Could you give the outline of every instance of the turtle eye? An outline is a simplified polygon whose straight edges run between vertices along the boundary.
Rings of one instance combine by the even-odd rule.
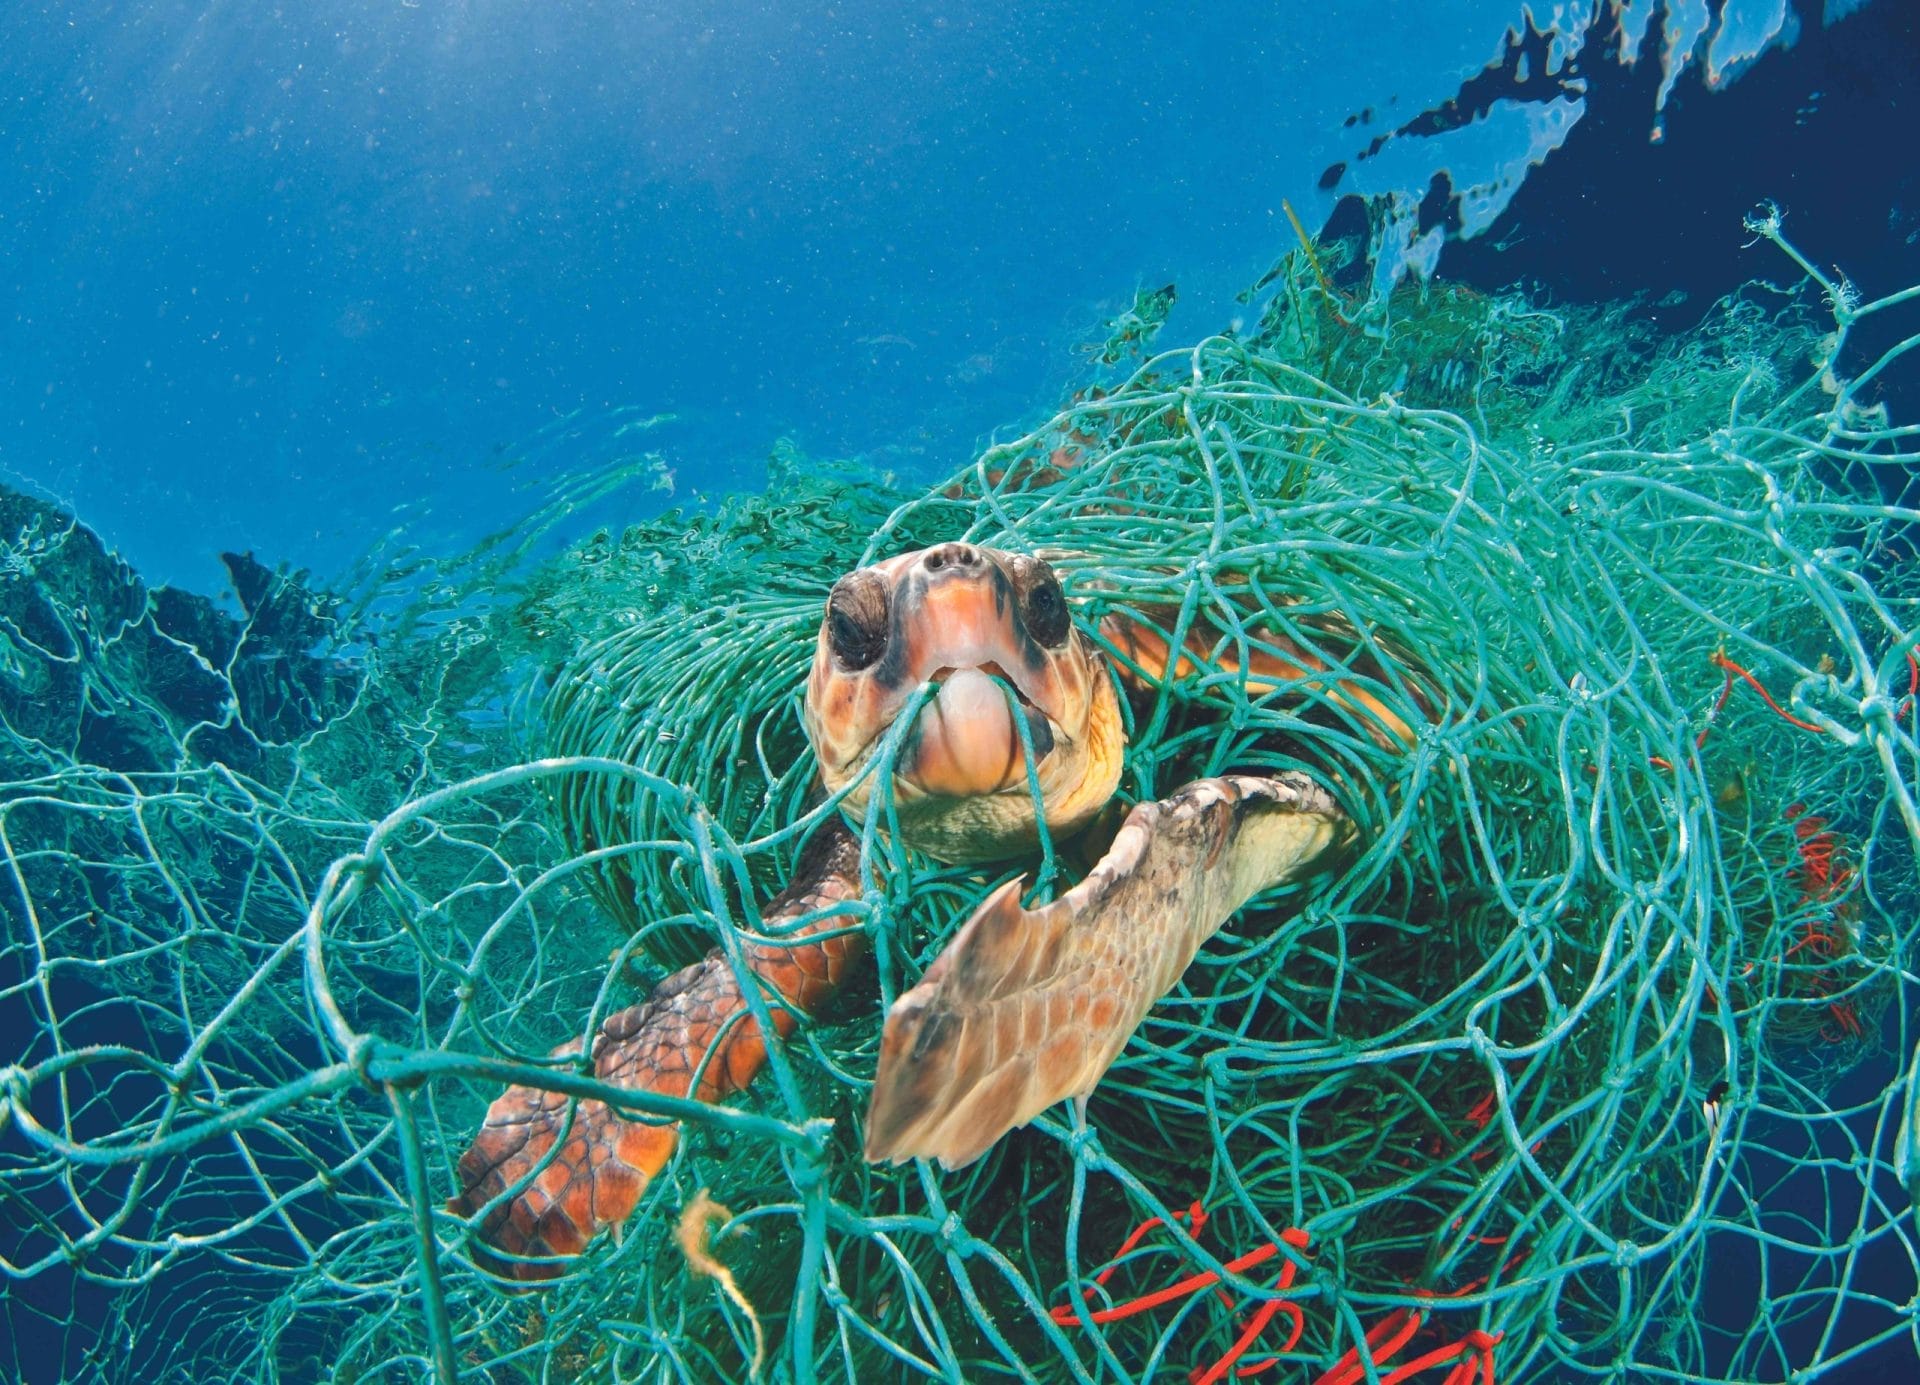
[[[1024,604],[1024,620],[1030,634],[1044,647],[1057,648],[1064,642],[1070,629],[1070,618],[1062,588],[1050,569],[1042,567],[1038,576],[1027,591]]]
[[[870,667],[881,657],[887,645],[889,604],[885,584],[869,573],[855,573],[836,584],[829,598],[825,626],[828,643],[837,661],[848,671],[857,672]]]

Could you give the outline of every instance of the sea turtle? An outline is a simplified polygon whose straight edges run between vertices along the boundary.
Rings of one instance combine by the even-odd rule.
[[[1015,859],[1038,844],[1035,785],[1051,839],[1088,830],[1116,794],[1127,733],[1120,700],[1197,669],[1246,679],[1251,693],[1292,685],[1342,709],[1382,746],[1400,746],[1414,734],[1393,706],[1426,705],[1419,678],[1385,646],[1324,613],[1309,620],[1311,643],[1268,630],[1227,659],[1196,635],[1172,658],[1172,613],[1108,614],[1095,641],[1076,621],[1056,570],[1045,558],[951,542],[889,558],[841,577],[827,600],[805,696],[805,723],[824,787],[857,822],[879,784],[872,760],[923,684],[934,689],[898,746],[889,787],[904,840],[950,864]],[[1357,833],[1328,786],[1295,771],[1206,777],[1131,809],[1096,866],[1052,903],[1023,909],[1019,879],[993,892],[887,1017],[865,1131],[865,1158],[875,1162],[927,1157],[958,1168],[1062,1098],[1085,1098],[1203,942],[1257,892],[1332,864]],[[627,1216],[673,1149],[675,1127],[626,1121],[597,1101],[581,1101],[568,1124],[567,1097],[517,1086],[496,1100],[459,1166],[461,1215],[485,1211],[484,1236],[511,1257],[501,1272],[536,1279]],[[605,1020],[592,1052],[594,1074],[610,1084],[714,1101],[746,1085],[767,1055],[732,965],[718,951],[662,981],[645,1001]],[[865,943],[830,916],[768,941],[742,940],[741,955],[764,988],[773,1028],[784,1038],[843,978]],[[860,895],[860,847],[843,820],[831,817],[810,841],[788,886],[762,910],[766,933]]]

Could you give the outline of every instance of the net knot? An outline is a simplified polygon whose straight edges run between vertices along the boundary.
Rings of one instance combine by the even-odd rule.
[[[1641,1248],[1631,1241],[1622,1241],[1615,1244],[1612,1258],[1613,1264],[1619,1268],[1630,1268],[1636,1265],[1642,1257]]]
[[[823,1159],[827,1138],[834,1124],[830,1118],[816,1118],[807,1122],[804,1129],[809,1141],[803,1150],[793,1152],[793,1156],[785,1160],[787,1175],[794,1190],[804,1198],[821,1187],[828,1181]]]
[[[1232,1092],[1240,1086],[1231,1064],[1231,1051],[1225,1047],[1211,1049],[1203,1056],[1202,1063],[1209,1081],[1212,1085],[1227,1092]]]
[[[1067,1142],[1068,1147],[1076,1162],[1084,1162],[1091,1170],[1103,1166],[1104,1158],[1100,1146],[1098,1132],[1090,1125],[1084,1125],[1071,1133]]]
[[[935,1238],[943,1249],[957,1255],[966,1256],[975,1248],[976,1240],[966,1228],[958,1212],[950,1210],[940,1224]]]
[[[383,1084],[373,1076],[371,1069],[373,1062],[378,1055],[378,1043],[374,1036],[367,1034],[355,1034],[346,1044],[344,1058],[348,1067],[365,1085],[376,1090],[383,1090]]]

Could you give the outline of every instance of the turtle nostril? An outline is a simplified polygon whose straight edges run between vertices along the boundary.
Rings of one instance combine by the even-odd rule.
[[[978,567],[983,562],[979,550],[968,544],[956,542],[941,545],[929,551],[924,560],[924,566],[929,571],[938,571],[949,565],[959,569]]]

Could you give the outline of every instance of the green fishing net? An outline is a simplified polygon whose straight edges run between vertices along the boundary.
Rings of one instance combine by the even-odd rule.
[[[1790,281],[1735,296],[1677,339],[1634,309],[1554,310],[1429,283],[1360,304],[1341,294],[1337,248],[1285,265],[1248,330],[1105,371],[1050,420],[931,489],[778,451],[765,489],[544,550],[535,543],[583,496],[660,475],[645,421],[523,530],[454,561],[387,555],[343,598],[230,558],[241,615],[137,581],[68,517],[8,495],[0,605],[0,809],[7,1055],[0,1177],[13,1338],[61,1341],[72,1378],[597,1381],[746,1379],[764,1332],[766,1379],[1321,1380],[1801,1379],[1913,1328],[1913,1097],[1916,787],[1916,511],[1898,495],[1916,434],[1874,404],[1874,382],[1919,340],[1858,360],[1848,340],[1920,292],[1869,302],[1799,259],[1763,215]],[[955,537],[1050,556],[1092,630],[1107,610],[1162,610],[1218,655],[1131,707],[1124,803],[1227,769],[1303,768],[1335,791],[1364,834],[1334,877],[1258,900],[1205,947],[1078,1116],[1060,1107],[961,1172],[865,1165],[860,1130],[884,1012],[993,887],[1020,872],[1045,893],[1087,869],[1073,842],[1003,868],[943,868],[892,844],[882,796],[866,832],[869,888],[845,913],[875,956],[726,1108],[612,1090],[547,1054],[715,946],[732,959],[820,817],[798,701],[828,585],[861,561]],[[627,1224],[538,1291],[510,1291],[474,1265],[475,1229],[443,1208],[487,1103],[510,1081],[619,1102],[635,1118],[683,1120],[681,1145]],[[1280,637],[1388,672],[1370,691],[1418,734],[1390,750],[1326,683],[1249,687],[1238,654]],[[731,1292],[680,1225],[703,1189],[724,1208],[704,1234]],[[1327,643],[1332,620],[1361,632],[1357,650]]]

